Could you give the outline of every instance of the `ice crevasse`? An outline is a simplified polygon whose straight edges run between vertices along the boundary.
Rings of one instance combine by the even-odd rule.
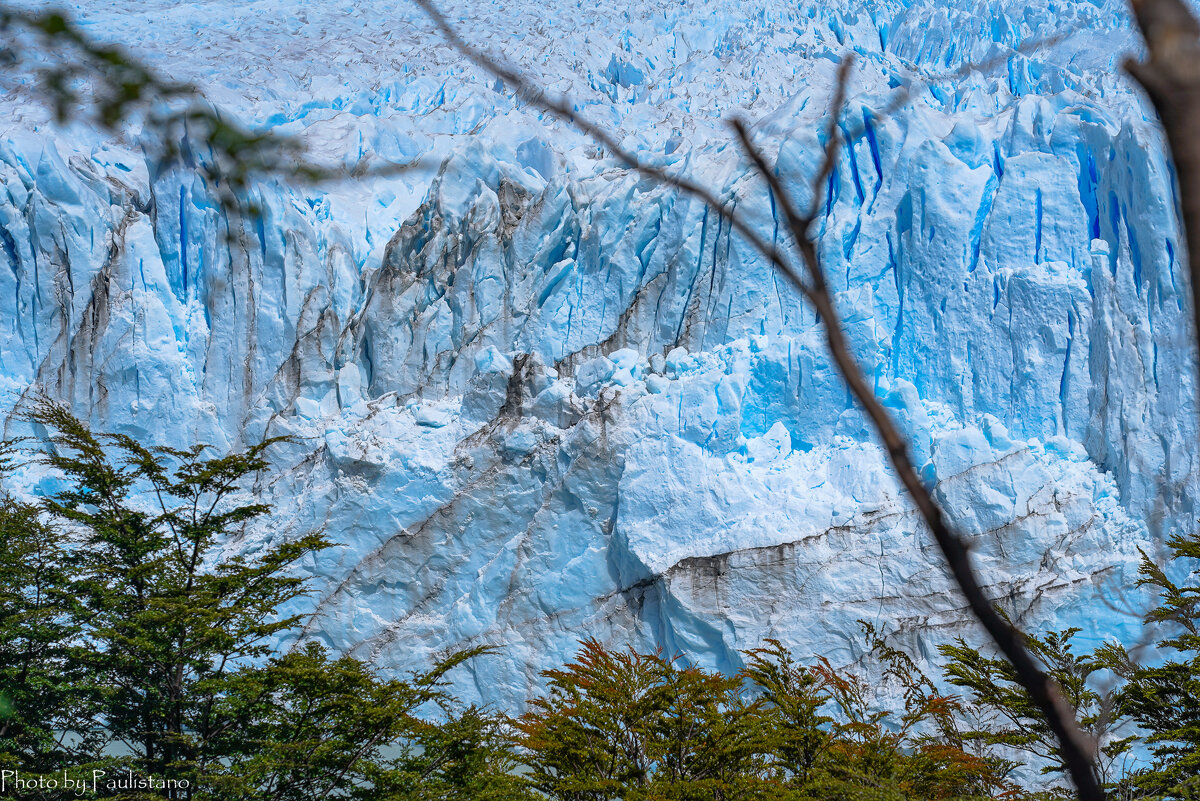
[[[57,129],[28,81],[0,99],[0,395],[9,435],[22,431],[17,411],[37,389],[63,399],[95,425],[159,443],[235,447],[266,435],[291,434],[259,488],[277,510],[271,524],[230,545],[247,551],[321,527],[339,544],[304,563],[316,591],[292,610],[306,615],[303,634],[397,672],[419,667],[444,648],[501,645],[458,675],[462,695],[512,708],[585,637],[681,652],[706,665],[736,670],[743,650],[770,636],[845,665],[862,655],[857,620],[879,623],[893,641],[922,657],[970,627],[935,550],[830,361],[811,309],[702,203],[631,174],[590,141],[457,56],[410,3],[186,3],[119,1],[71,9],[89,36],[123,43],[161,72],[202,85],[207,97],[247,122],[295,135],[329,164],[423,159],[429,169],[318,186],[265,177],[250,190],[261,217],[230,220],[197,170],[148,163],[136,130],[112,137],[78,124]],[[541,3],[443,3],[463,37],[493,50],[575,104],[644,158],[710,183],[770,241],[785,241],[774,200],[741,157],[724,120],[745,117],[791,191],[808,203],[836,67],[851,52],[857,65],[840,127],[848,140],[822,197],[818,245],[853,347],[868,377],[911,439],[923,476],[972,546],[987,592],[1032,628],[1080,626],[1089,642],[1132,637],[1138,618],[1112,612],[1129,598],[1138,552],[1193,521],[1196,496],[1194,353],[1171,169],[1150,109],[1118,71],[1120,57],[1138,48],[1121,2],[856,0],[840,3],[639,2],[614,15],[555,0]],[[899,87],[912,87],[908,105],[883,114]],[[52,479],[26,473],[30,492]]]

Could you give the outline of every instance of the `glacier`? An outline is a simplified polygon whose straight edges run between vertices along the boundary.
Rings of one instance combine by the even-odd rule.
[[[315,592],[295,607],[309,636],[394,673],[422,667],[445,649],[497,645],[458,676],[462,697],[513,709],[540,685],[539,669],[566,661],[583,637],[679,653],[727,671],[766,636],[846,665],[863,657],[858,619],[883,626],[890,640],[928,661],[951,636],[977,637],[934,548],[828,358],[811,309],[701,203],[632,175],[585,137],[537,110],[449,49],[414,5],[380,0],[344,3],[120,1],[76,4],[70,10],[90,36],[123,44],[164,74],[202,86],[208,98],[247,122],[297,136],[325,163],[352,166],[365,156],[427,165],[401,174],[314,185],[265,177],[250,190],[261,217],[228,217],[198,170],[153,164],[136,129],[113,137],[80,124],[54,125],[30,78],[9,78],[0,103],[0,396],[8,436],[27,432],[18,412],[39,391],[64,400],[95,426],[160,444],[236,447],[268,435],[289,435],[257,489],[277,510],[271,523],[226,546],[247,551],[318,528],[339,544],[303,564]],[[637,0],[617,14],[564,1],[484,3],[441,3],[466,39],[491,50],[561,94],[645,159],[710,183],[770,241],[782,239],[773,200],[740,156],[725,120],[747,118],[789,189],[808,202],[835,70],[846,52],[858,56],[841,128],[848,141],[826,190],[818,244],[853,346],[875,389],[911,438],[917,463],[955,524],[968,536],[987,592],[1030,628],[1080,626],[1085,643],[1135,638],[1140,599],[1131,591],[1139,553],[1194,520],[1197,495],[1195,357],[1171,170],[1152,111],[1119,73],[1120,57],[1139,48],[1120,1],[845,0],[838,4]],[[30,471],[21,477],[30,492],[44,491],[52,478]],[[885,114],[904,86],[911,101]]]

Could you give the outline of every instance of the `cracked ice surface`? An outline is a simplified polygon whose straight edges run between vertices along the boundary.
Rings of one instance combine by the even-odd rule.
[[[165,73],[201,84],[210,98],[249,121],[303,137],[318,160],[353,165],[365,154],[399,162],[425,156],[430,168],[343,185],[295,186],[271,180],[254,187],[262,221],[226,221],[198,175],[145,163],[135,131],[117,138],[49,125],[29,86],[12,86],[0,101],[0,388],[7,409],[38,384],[93,421],[155,442],[235,445],[266,434],[294,434],[265,483],[279,520],[236,545],[248,550],[322,525],[339,544],[303,566],[316,577],[306,632],[394,671],[419,666],[441,648],[500,643],[458,687],[470,697],[511,706],[584,636],[682,651],[727,669],[766,635],[844,663],[859,657],[856,619],[885,623],[897,642],[927,656],[966,619],[933,550],[831,366],[810,310],[702,205],[632,177],[582,137],[541,115],[449,51],[415,9],[406,3],[124,2],[74,7],[89,34],[125,43]],[[844,4],[634,3],[622,15],[592,14],[574,3],[443,4],[461,31],[544,81],[647,158],[712,182],[769,238],[780,236],[770,196],[749,177],[721,120],[743,114],[805,202],[838,54],[854,49],[859,65],[841,128],[852,138],[829,184],[820,249],[860,362],[913,440],[916,460],[953,519],[971,538],[987,590],[1033,625],[1081,626],[1089,639],[1128,636],[1137,619],[1111,613],[1135,571],[1136,548],[1192,519],[1196,488],[1194,374],[1171,173],[1147,109],[1114,70],[1133,43],[1120,3],[849,2]],[[927,78],[905,111],[883,118],[892,89]],[[1013,47],[1060,32],[1057,42],[1019,53]],[[954,74],[967,61],[988,61],[984,69]]]

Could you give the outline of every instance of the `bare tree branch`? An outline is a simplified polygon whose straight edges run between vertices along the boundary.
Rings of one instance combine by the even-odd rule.
[[[559,116],[606,147],[623,164],[642,175],[674,187],[707,203],[737,230],[812,303],[823,325],[830,354],[847,384],[883,442],[897,476],[908,492],[938,544],[953,578],[968,601],[971,610],[1016,671],[1018,679],[1042,711],[1059,742],[1062,755],[1081,801],[1103,801],[1093,759],[1096,744],[1089,742],[1055,684],[1043,672],[1025,646],[1022,633],[1003,620],[985,594],[971,565],[967,543],[952,529],[912,463],[908,443],[863,376],[844,333],[809,230],[819,211],[823,185],[828,181],[836,165],[841,143],[837,126],[844,103],[853,56],[847,55],[839,65],[834,97],[830,107],[822,164],[814,179],[811,208],[803,217],[779,178],[754,145],[744,122],[732,123],[744,149],[782,207],[793,242],[807,271],[807,282],[778,249],[770,246],[702,184],[644,163],[623,148],[605,130],[578,114],[566,100],[551,98],[520,73],[504,66],[465,42],[430,0],[414,0],[430,17],[456,49],[501,80],[525,100]]]
[[[576,112],[572,104],[565,99],[552,97],[515,70],[505,66],[465,42],[445,17],[430,0],[413,0],[435,23],[449,42],[472,61],[502,81],[526,102],[548,111],[572,125],[606,148],[610,154],[626,167],[649,179],[675,188],[704,202],[742,236],[771,264],[797,278],[796,285],[807,297],[808,291],[784,253],[768,242],[709,188],[686,177],[669,172],[661,167],[643,162],[625,148],[607,131]]]
[[[1180,191],[1180,208],[1187,250],[1196,333],[1200,342],[1200,23],[1182,0],[1130,0],[1134,16],[1147,45],[1147,60],[1126,59],[1123,66],[1144,88],[1158,112],[1174,162]]]
[[[849,346],[809,230],[819,209],[819,195],[815,193],[809,215],[801,217],[781,181],[754,144],[745,123],[736,119],[732,124],[744,148],[783,209],[791,235],[807,269],[810,289],[807,294],[823,324],[827,346],[842,376],[884,444],[895,473],[908,492],[939,547],[952,576],[968,603],[971,611],[1015,669],[1018,680],[1040,708],[1060,744],[1063,759],[1083,801],[1103,799],[1096,776],[1093,756],[1097,744],[1089,742],[1055,684],[1042,670],[1027,649],[1021,632],[1002,618],[982,589],[971,564],[968,543],[952,528],[920,477],[911,459],[909,445],[865,378]],[[850,61],[847,56],[838,72],[838,82],[830,112],[832,134],[844,99]],[[826,142],[824,163],[813,188],[817,190],[824,183],[836,163],[838,138],[834,135]]]

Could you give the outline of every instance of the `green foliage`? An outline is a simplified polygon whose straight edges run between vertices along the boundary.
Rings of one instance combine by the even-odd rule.
[[[34,772],[52,771],[62,764],[70,747],[66,740],[88,735],[75,723],[85,712],[86,700],[80,689],[82,674],[75,645],[80,627],[73,617],[79,606],[69,591],[70,560],[54,529],[41,519],[38,508],[1,493],[0,498],[0,767],[10,768],[17,763]],[[0,474],[8,468],[15,442],[0,443]]]
[[[956,698],[943,696],[908,656],[888,645],[882,635],[870,624],[860,621],[883,683],[900,692],[904,706],[901,714],[874,705],[870,687],[863,677],[849,671],[837,671],[823,657],[811,668],[798,668],[786,650],[772,642],[774,661],[794,674],[809,674],[802,707],[824,696],[834,714],[826,716],[816,736],[825,735],[824,750],[800,782],[794,775],[791,784],[798,792],[789,798],[806,799],[960,799],[992,797],[994,793],[1016,790],[1005,778],[1009,765],[989,754],[972,752],[957,728],[956,718],[962,711]],[[768,688],[766,697],[776,699],[779,695]]]
[[[1027,645],[1059,687],[1063,699],[1074,711],[1084,733],[1101,745],[1097,761],[1098,776],[1115,799],[1167,799],[1200,797],[1200,615],[1200,587],[1193,584],[1200,553],[1200,535],[1174,536],[1168,543],[1172,560],[1168,567],[1159,566],[1143,552],[1138,585],[1158,591],[1159,603],[1145,618],[1163,636],[1157,644],[1161,654],[1175,655],[1147,664],[1138,664],[1120,645],[1108,644],[1089,654],[1075,653],[1072,643],[1078,629],[1026,637]],[[965,736],[979,743],[1007,748],[1043,766],[1043,773],[1062,773],[1063,767],[1056,741],[1041,714],[1015,679],[1007,661],[985,656],[961,641],[940,649],[950,660],[945,669],[946,680],[969,691],[979,725]],[[1120,760],[1127,757],[1136,740],[1144,740],[1153,758],[1153,763],[1122,775]],[[1049,799],[1070,796],[1061,785],[1038,795]],[[1130,723],[1137,727],[1136,733],[1126,733]],[[1182,582],[1171,576],[1183,574]]]
[[[945,677],[952,684],[968,690],[978,726],[964,735],[969,740],[1023,754],[1045,774],[1064,774],[1065,768],[1057,741],[1042,712],[1024,690],[1007,660],[985,656],[960,639],[954,644],[941,646],[940,652],[950,660],[944,668]],[[1063,700],[1073,712],[1085,736],[1104,745],[1098,761],[1098,780],[1111,784],[1114,760],[1127,749],[1129,739],[1113,739],[1116,699],[1115,676],[1105,673],[1112,665],[1098,654],[1077,654],[1071,642],[1080,629],[1073,628],[1040,636],[1025,635],[1026,646],[1057,686]],[[1050,789],[1047,797],[1057,797],[1060,789]]]
[[[31,415],[52,448],[38,457],[58,475],[60,489],[37,506],[0,494],[0,767],[35,776],[69,768],[184,779],[192,801],[296,801],[313,798],[383,801],[750,801],[943,801],[990,798],[1053,799],[1067,794],[1061,786],[1023,792],[1008,776],[1019,763],[1038,765],[1049,777],[1062,773],[1056,740],[1006,663],[959,642],[943,647],[945,681],[966,691],[966,699],[948,695],[873,626],[863,623],[872,680],[820,658],[804,664],[778,640],[744,652],[744,670],[731,677],[656,654],[612,650],[586,640],[573,663],[543,673],[549,687],[518,721],[460,703],[446,690],[446,673],[486,650],[462,651],[407,679],[385,679],[353,657],[331,658],[317,642],[274,654],[271,645],[300,621],[279,611],[307,592],[295,565],[331,545],[319,534],[247,548],[244,529],[270,512],[247,492],[247,484],[266,467],[270,439],[235,454],[211,456],[206,448],[151,449],[126,436],[97,434],[59,405],[44,400]],[[1118,799],[1193,797],[1200,768],[1200,636],[1196,613],[1200,589],[1176,578],[1200,559],[1200,539],[1179,537],[1170,542],[1176,562],[1169,571],[1143,558],[1141,584],[1159,590],[1161,603],[1147,618],[1164,633],[1159,646],[1176,657],[1150,668],[1137,665],[1117,645],[1078,654],[1073,629],[1026,639],[1089,735],[1104,745],[1100,778]],[[1136,724],[1155,762],[1124,777],[1114,767],[1133,739],[1116,737],[1125,721]],[[162,798],[162,791],[115,791],[98,797],[129,799]],[[10,467],[17,445],[0,445],[0,476]],[[56,794],[26,789],[14,797],[51,800]],[[879,693],[900,700],[899,708],[879,708]]]
[[[1120,712],[1134,721],[1142,729],[1153,756],[1153,764],[1135,772],[1124,781],[1126,792],[1132,797],[1160,796],[1175,798],[1200,798],[1200,613],[1200,586],[1194,583],[1200,563],[1200,535],[1174,536],[1168,543],[1172,558],[1171,572],[1184,573],[1183,581],[1172,580],[1169,571],[1154,563],[1143,551],[1139,585],[1154,588],[1159,594],[1159,605],[1148,614],[1147,621],[1167,636],[1157,643],[1161,650],[1175,655],[1152,667],[1134,665],[1122,648],[1114,646],[1106,650],[1110,661],[1128,680],[1120,695]]]
[[[800,786],[806,786],[816,779],[820,765],[824,763],[833,739],[834,718],[825,712],[833,696],[826,686],[825,673],[797,664],[790,651],[776,640],[768,640],[765,646],[746,652],[745,678],[760,692],[762,722],[766,735],[765,744],[770,756],[768,767],[775,776]]]
[[[544,671],[551,692],[530,702],[531,711],[518,722],[519,741],[533,786],[550,797],[567,801],[604,801],[611,798],[636,799],[732,799],[749,797],[757,784],[762,752],[753,723],[757,707],[741,698],[740,681],[680,664],[659,654],[611,651],[592,639],[583,643],[576,661],[558,670]]]
[[[871,627],[867,630],[888,674],[903,685],[907,708],[898,726],[892,727],[889,713],[873,709],[866,682],[855,674],[837,671],[824,659],[811,666],[800,665],[784,645],[774,640],[746,653],[746,669],[730,678],[654,654],[611,651],[594,641],[585,641],[574,663],[542,674],[550,680],[550,694],[531,701],[531,710],[519,721],[519,743],[532,785],[553,799],[587,801],[658,799],[778,799],[782,801],[836,801],[840,799],[957,799],[989,797],[992,791],[1012,789],[1000,773],[1003,763],[967,752],[941,732],[955,709],[953,702],[940,696],[909,659],[884,646]]]
[[[445,673],[483,651],[457,652],[411,681],[383,680],[356,659],[331,660],[317,643],[272,658],[271,643],[299,622],[277,610],[305,593],[305,582],[291,571],[295,564],[330,545],[318,534],[250,549],[240,542],[245,526],[270,511],[264,504],[243,501],[244,485],[267,466],[265,451],[278,440],[266,440],[239,453],[209,458],[203,445],[184,450],[147,448],[127,436],[95,434],[59,404],[43,400],[29,418],[44,429],[52,450],[40,458],[58,474],[62,487],[39,507],[0,497],[0,699],[0,769],[20,770],[27,778],[72,769],[90,775],[90,768],[188,783],[171,797],[273,801],[314,798],[391,800],[523,799],[528,793],[515,775],[503,719],[477,708],[462,708],[444,689]],[[166,790],[103,791],[99,798],[161,798]],[[57,798],[33,789],[16,798]],[[2,463],[14,450],[6,445],[0,452]],[[417,713],[424,706],[438,722]]]
[[[873,652],[882,665],[884,680],[893,682],[902,692],[904,707],[894,743],[908,759],[902,761],[904,785],[917,797],[926,798],[1020,796],[1019,788],[1007,778],[1015,764],[997,755],[994,749],[971,738],[963,727],[970,714],[961,698],[944,694],[905,652],[888,645],[881,632],[865,621],[860,621]]]
[[[460,710],[438,682],[449,669],[482,651],[461,652],[411,681],[381,680],[359,661],[346,657],[331,662],[321,646],[312,642],[302,649],[271,660],[265,669],[238,673],[227,685],[216,714],[225,724],[210,744],[211,754],[219,759],[197,774],[196,784],[206,789],[198,798],[291,801],[319,798],[344,798],[386,801],[520,798],[522,793],[497,719],[474,708]],[[415,714],[423,705],[433,705],[441,718],[435,724]]]
[[[73,555],[70,588],[77,599],[88,645],[78,660],[94,680],[93,693],[103,701],[105,736],[134,754],[139,768],[158,776],[178,770],[182,763],[204,758],[204,744],[218,722],[211,717],[223,677],[252,659],[268,655],[270,638],[295,626],[297,617],[276,618],[274,610],[304,593],[303,580],[286,572],[298,560],[330,544],[318,534],[261,549],[252,559],[242,553],[214,558],[214,546],[228,542],[268,509],[264,505],[234,501],[243,481],[265,468],[264,451],[276,440],[267,440],[240,453],[206,459],[202,445],[186,451],[164,449],[150,450],[127,436],[97,436],[59,405],[43,401],[30,418],[47,429],[54,449],[43,460],[62,475],[67,486],[44,504],[51,518],[74,529],[79,543]],[[147,497],[155,498],[155,508],[139,503]]]

